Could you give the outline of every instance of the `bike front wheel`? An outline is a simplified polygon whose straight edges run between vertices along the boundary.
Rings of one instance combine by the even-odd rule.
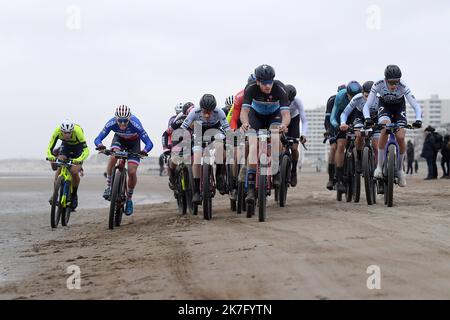
[[[266,203],[267,199],[266,188],[267,176],[265,175],[260,175],[258,178],[258,212],[259,222],[264,222],[266,219]]]

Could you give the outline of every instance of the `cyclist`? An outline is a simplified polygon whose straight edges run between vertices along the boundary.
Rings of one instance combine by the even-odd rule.
[[[363,110],[366,127],[373,126],[374,122],[370,116],[370,108],[376,101],[376,97],[379,96],[378,124],[382,124],[397,123],[403,125],[407,125],[405,96],[415,113],[416,119],[413,125],[416,129],[422,127],[422,114],[421,107],[418,103],[408,87],[402,79],[402,73],[399,67],[395,65],[386,66],[384,79],[377,81],[373,86]],[[403,169],[403,161],[406,152],[405,133],[405,129],[402,128],[396,132],[396,138],[399,145],[400,153],[400,157],[398,160],[398,166],[396,174],[398,178],[398,183],[400,187],[406,187],[406,178]],[[384,149],[387,142],[388,137],[384,128],[380,134],[377,167],[374,173],[375,177],[382,178],[383,176],[382,170],[385,153]]]
[[[201,125],[202,134],[202,138],[206,131],[210,129],[215,129],[223,131],[224,133],[230,130],[225,114],[221,108],[217,107],[217,103],[215,97],[211,94],[204,94],[200,101],[199,107],[195,107],[189,114],[180,127],[185,130],[187,130],[192,126],[190,125],[197,123]],[[193,148],[194,158],[193,170],[194,184],[194,193],[192,201],[195,205],[201,203],[200,192],[200,183],[201,161],[203,150],[202,145],[197,144],[199,141],[194,141],[196,144]],[[221,195],[225,193],[226,187],[223,175],[224,162],[221,164],[216,164],[216,175],[217,187]],[[223,141],[216,141],[216,151],[223,147]]]
[[[333,127],[330,122],[330,118],[336,96],[335,94],[328,99],[326,106],[326,112],[325,117],[324,126],[330,145],[330,150],[328,158],[328,169],[329,179],[326,188],[329,190],[333,190],[334,185],[335,169],[336,168],[335,161],[336,147],[337,149],[336,138],[336,133]],[[341,90],[346,88],[345,84],[338,86],[337,92],[341,91]]]
[[[143,127],[140,121],[136,116],[132,115],[129,107],[125,105],[121,105],[116,108],[115,116],[106,123],[103,129],[96,138],[94,142],[98,150],[104,150],[107,148],[101,143],[112,130],[115,133],[112,141],[111,148],[113,151],[126,150],[133,153],[138,153],[145,157],[152,149],[153,144]],[[132,198],[137,181],[137,171],[140,161],[140,157],[131,155],[128,158],[128,190],[125,214],[129,217],[133,212],[133,205]],[[111,195],[111,179],[112,171],[117,161],[115,157],[111,156],[106,167],[107,177],[107,187],[104,192],[103,196],[105,200],[109,200]],[[140,139],[145,145],[144,149],[140,150]]]
[[[273,67],[264,64],[257,67],[254,73],[256,81],[249,82],[244,91],[244,96],[240,118],[242,123],[241,130],[246,133],[250,128],[256,131],[262,129],[273,129],[277,128],[281,133],[287,132],[290,121],[290,105],[287,93],[284,85],[281,81],[275,80],[275,71]],[[247,203],[255,203],[255,183],[258,153],[257,152],[257,143],[255,133],[249,135],[249,149],[247,177],[248,190]],[[274,177],[274,184],[279,184],[279,172]]]
[[[355,114],[353,123],[353,127],[357,129],[363,128],[365,120],[363,113],[363,109],[374,83],[373,81],[368,81],[363,84],[363,93],[356,94],[341,114],[340,119],[341,125],[340,130],[344,131],[348,130],[347,122],[350,115],[355,111]],[[358,173],[361,173],[361,167],[362,151],[364,147],[364,139],[359,130],[356,133],[355,147],[357,151],[357,156],[356,169]],[[370,109],[370,114],[371,118],[374,122],[378,122],[378,100],[377,96],[374,102]],[[375,159],[377,159],[378,145],[378,140],[380,136],[380,129],[375,129],[372,142],[375,155]]]
[[[47,149],[47,159],[50,161],[55,161],[56,157],[53,153],[56,144],[58,140],[62,141],[59,153],[57,157],[60,160],[72,159],[73,165],[70,170],[72,176],[73,190],[71,204],[72,209],[76,209],[78,205],[78,199],[77,192],[80,182],[80,177],[79,175],[82,163],[89,155],[89,149],[87,145],[83,130],[78,124],[74,124],[71,120],[65,118],[54,131]],[[58,169],[55,174],[55,183],[60,171]]]
[[[338,131],[336,135],[337,144],[337,148],[335,158],[336,165],[337,191],[345,193],[345,187],[343,183],[343,171],[344,157],[346,142],[346,132],[339,130],[340,120],[340,116],[353,97],[362,92],[362,88],[360,84],[356,81],[352,81],[347,84],[346,88],[339,91],[336,97],[330,118],[330,122],[334,129]]]
[[[290,111],[291,121],[288,127],[288,136],[291,137],[300,139],[300,143],[306,143],[307,139],[306,138],[308,130],[308,123],[303,103],[301,99],[297,97],[297,93],[296,88],[292,85],[286,85],[285,88],[287,92],[290,105]],[[291,177],[291,181],[290,183],[294,188],[297,184],[297,165],[299,157],[299,145],[297,142],[292,145],[292,158]],[[300,121],[301,119],[302,129],[300,134],[300,132]]]
[[[181,150],[176,146],[181,142],[180,140],[176,141],[172,141],[172,135],[175,130],[179,129],[190,112],[194,107],[193,103],[188,102],[183,105],[183,111],[177,117],[163,134],[162,137],[162,141],[164,153],[162,154],[167,158],[171,152],[178,152]],[[169,182],[169,188],[173,190],[175,189],[175,182],[176,178],[174,174],[175,174],[176,163],[174,163],[173,159],[170,159],[168,166]]]
[[[182,113],[183,108],[184,104],[182,102],[178,102],[180,103],[177,103],[174,109],[175,111],[175,115],[171,116],[169,119],[168,124],[168,128],[171,124],[176,118],[180,113]]]

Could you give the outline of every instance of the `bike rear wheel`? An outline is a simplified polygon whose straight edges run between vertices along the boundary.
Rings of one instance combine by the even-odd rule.
[[[390,144],[388,149],[387,166],[387,172],[388,176],[387,181],[387,206],[389,207],[393,207],[393,199],[394,181],[395,177],[396,159],[396,147],[394,144]]]

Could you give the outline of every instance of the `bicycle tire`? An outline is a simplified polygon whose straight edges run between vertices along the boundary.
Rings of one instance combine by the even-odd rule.
[[[203,168],[203,195],[202,202],[204,218],[206,220],[211,220],[212,214],[211,201],[210,182],[211,166],[204,163]]]
[[[387,159],[388,163],[388,167],[387,174],[388,172],[387,187],[388,187],[387,204],[388,207],[393,207],[393,199],[394,181],[395,177],[396,157],[396,147],[394,144],[390,144],[388,148],[388,155]]]
[[[114,169],[114,178],[112,182],[111,181],[113,188],[112,186],[110,201],[110,206],[109,215],[108,226],[110,230],[114,229],[115,221],[115,216],[118,203],[118,200],[120,188],[120,179],[123,173],[118,170],[119,169]]]
[[[241,214],[243,210],[245,185],[245,182],[238,181],[237,194],[237,206],[236,210],[237,214]]]
[[[258,193],[257,191],[258,197],[258,216],[259,222],[264,222],[266,219],[266,203],[267,199],[266,190],[266,184],[267,176],[265,175],[260,175],[258,178]]]
[[[62,182],[65,179],[61,176],[59,176],[54,186],[54,190],[52,198],[50,222],[51,222],[51,227],[56,229],[59,223],[60,216],[58,211],[59,207],[57,204],[59,200],[59,195],[61,190],[61,186]]]
[[[61,213],[61,225],[63,226],[67,226],[70,218],[71,209],[70,206],[67,206]],[[71,190],[71,182],[66,180],[64,190],[65,188],[66,199],[71,199],[70,188]]]
[[[280,173],[281,173],[280,177],[279,196],[279,206],[281,207],[285,207],[287,198],[287,193],[289,185],[289,180],[290,176],[289,171],[291,165],[289,156],[288,155],[284,155],[281,162]]]
[[[355,163],[353,173],[353,183],[354,201],[355,203],[359,203],[360,199],[361,189],[361,173],[358,173],[356,169],[356,165],[357,157],[358,156],[354,155]]]
[[[363,151],[362,164],[362,165],[364,180],[366,199],[368,205],[373,205],[373,191],[372,189],[373,185],[372,183],[373,179],[371,169],[371,153],[369,148],[365,147]]]
[[[354,165],[353,167],[354,160],[352,154],[348,155],[346,155],[344,166],[344,180],[346,184],[346,202],[351,202],[353,197],[353,190],[354,170]]]
[[[121,225],[124,209],[127,198],[127,169],[124,169],[121,175],[121,181],[119,193],[120,196],[119,199],[120,200],[119,204],[116,208],[115,221],[115,226],[118,227]]]

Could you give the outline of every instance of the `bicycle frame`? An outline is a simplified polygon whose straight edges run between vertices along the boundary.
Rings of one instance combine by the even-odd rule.
[[[60,200],[59,205],[63,207],[64,208],[66,208],[68,204],[68,199],[72,193],[73,191],[72,176],[69,169],[72,165],[73,167],[72,161],[58,161],[57,159],[56,164],[60,167],[60,171],[59,176],[61,176],[64,178],[64,182],[63,193]],[[68,184],[70,187],[69,191],[68,189]]]

